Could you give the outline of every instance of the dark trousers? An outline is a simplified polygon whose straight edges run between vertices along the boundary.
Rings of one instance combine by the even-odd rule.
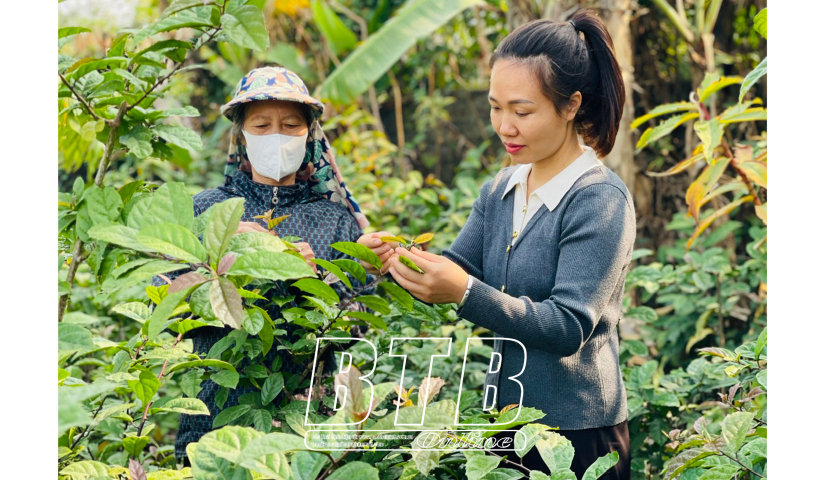
[[[571,465],[571,469],[578,479],[582,478],[586,470],[600,457],[615,451],[619,453],[619,459],[617,464],[601,476],[598,480],[630,480],[630,446],[628,425],[626,421],[616,425],[591,429],[575,430],[553,430],[570,440],[575,450],[575,454]],[[537,448],[533,447],[522,459],[513,451],[494,451],[500,455],[506,455],[509,460],[518,463],[531,470],[538,470],[550,475],[549,469],[542,459]],[[499,468],[513,468],[521,471],[527,477],[528,473],[524,470],[502,461]],[[515,434],[503,432],[495,435],[495,438],[512,438]],[[510,429],[518,430],[521,426]]]

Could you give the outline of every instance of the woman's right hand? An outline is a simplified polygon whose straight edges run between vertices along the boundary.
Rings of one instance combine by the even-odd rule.
[[[388,232],[382,231],[364,235],[357,240],[358,243],[367,247],[373,251],[379,258],[383,265],[380,270],[368,263],[360,260],[360,263],[369,274],[376,275],[381,275],[388,272],[391,258],[395,255],[394,251],[400,245],[396,242],[383,242],[380,237],[394,236]]]
[[[251,232],[268,233],[273,233],[268,230],[264,227],[258,223],[254,222],[246,222],[240,221],[237,229],[235,233],[236,234]]]

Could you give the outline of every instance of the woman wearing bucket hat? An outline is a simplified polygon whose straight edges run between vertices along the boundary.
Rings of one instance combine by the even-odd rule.
[[[233,100],[221,107],[221,112],[233,122],[229,154],[225,171],[225,185],[194,195],[194,214],[198,216],[215,204],[234,197],[243,197],[245,210],[237,233],[252,231],[268,231],[256,218],[272,210],[271,218],[290,215],[270,232],[280,237],[293,236],[301,238],[300,252],[306,259],[319,258],[331,260],[349,257],[331,248],[333,242],[358,240],[368,223],[347,189],[319,123],[324,107],[321,102],[310,96],[306,86],[295,73],[281,67],[263,67],[251,71],[239,82]],[[188,463],[185,447],[211,430],[215,417],[221,410],[244,403],[251,403],[252,397],[261,408],[259,389],[251,385],[238,386],[225,393],[218,384],[209,379],[202,382],[197,397],[207,405],[211,415],[181,415],[175,449],[176,460]],[[192,338],[195,353],[203,356],[209,353],[211,348],[233,331],[230,327],[220,328],[203,327],[190,331],[184,338]],[[280,361],[284,372],[301,373],[306,367],[295,362],[288,350],[272,349],[262,361],[270,367]],[[281,317],[280,306],[267,303],[264,307],[273,318]],[[347,291],[339,281],[335,285],[340,296],[346,296]],[[282,393],[274,401],[277,405],[283,397]],[[243,365],[249,365],[249,358],[244,358]]]

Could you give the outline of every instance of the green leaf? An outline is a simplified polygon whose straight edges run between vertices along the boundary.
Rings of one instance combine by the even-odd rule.
[[[143,160],[153,155],[153,148],[151,142],[153,136],[151,132],[143,126],[137,125],[130,132],[119,137],[119,142],[126,146],[129,150],[129,152],[140,160]],[[143,83],[137,79],[140,84],[135,86],[141,89],[145,87]],[[121,76],[128,78],[130,82],[135,83],[126,74]],[[134,76],[129,74],[132,78]],[[119,70],[116,72],[119,74]]]
[[[725,465],[717,465],[703,472],[703,474],[697,480],[731,480],[735,475],[737,473],[743,470],[740,466],[736,465],[727,464]]]
[[[104,120],[92,120],[85,123],[81,128],[79,133],[82,139],[88,142],[92,141],[96,138],[96,134],[104,129]]]
[[[497,468],[503,458],[496,456],[487,456],[483,451],[469,450],[464,450],[464,454],[467,459],[465,473],[468,480],[481,480],[488,474]]]
[[[753,27],[755,31],[762,35],[767,40],[767,8],[763,8],[753,19],[754,23]]]
[[[145,27],[135,35],[135,44],[139,44],[144,40],[154,34],[175,30],[182,28],[192,28],[213,27],[219,25],[219,17],[220,13],[218,8],[214,6],[204,6],[200,7],[187,9],[178,12],[173,15],[161,19]]]
[[[137,240],[138,231],[132,228],[122,225],[104,225],[100,224],[92,227],[88,230],[88,235],[93,239],[124,247],[133,250],[141,252],[150,252],[152,249],[144,245]]]
[[[725,417],[721,425],[721,435],[726,445],[732,453],[737,454],[741,447],[752,425],[752,421],[756,412],[736,412],[730,414]]]
[[[244,214],[244,198],[232,198],[218,204],[213,208],[206,226],[203,237],[204,245],[209,254],[211,262],[217,265],[219,261],[226,252]]]
[[[756,341],[754,351],[756,359],[759,359],[761,354],[764,350],[767,343],[767,330],[765,326],[761,333]]]
[[[267,434],[261,438],[250,441],[243,449],[242,453],[238,460],[243,461],[250,458],[254,458],[272,454],[289,452],[294,451],[305,451],[309,450],[306,446],[303,438],[299,436],[286,433],[275,432]]]
[[[397,284],[388,282],[383,282],[378,285],[381,287],[390,295],[410,312],[413,311],[414,303],[414,299],[410,294]]]
[[[386,300],[379,297],[373,296],[358,296],[355,300],[364,304],[373,310],[381,313],[384,315],[390,314],[391,312],[390,306]]]
[[[278,372],[270,375],[264,382],[261,392],[261,399],[262,405],[267,405],[273,401],[282,390],[284,386],[284,378],[282,374]]]
[[[207,252],[192,232],[182,226],[169,223],[164,223],[143,228],[137,235],[137,241],[156,252],[174,257],[192,263],[204,263],[207,259]]]
[[[537,441],[535,445],[539,452],[541,457],[552,473],[564,469],[570,468],[575,450],[570,441],[561,435],[552,432],[542,433],[542,437]]]
[[[419,273],[424,273],[424,271],[417,266],[410,258],[401,255],[399,258],[400,263]]]
[[[524,477],[522,473],[516,470],[507,468],[498,468],[485,476],[483,480],[517,480]]]
[[[523,457],[529,452],[540,438],[540,433],[549,429],[550,427],[546,425],[535,423],[530,423],[523,426],[520,430],[523,435],[514,435],[514,447],[518,456]]]
[[[109,466],[100,462],[89,460],[83,460],[71,464],[59,471],[59,474],[71,480],[80,480],[93,479],[97,477],[103,477],[110,478],[109,473],[108,475]]]
[[[351,283],[349,279],[343,271],[338,267],[332,263],[328,261],[321,259],[312,259],[313,263],[323,268],[334,275],[343,283],[350,289],[353,289],[353,285]]]
[[[248,253],[238,257],[228,272],[228,275],[248,275],[255,278],[274,280],[284,280],[315,276],[314,272],[304,260],[284,252],[266,252]]]
[[[743,101],[744,97],[749,89],[762,77],[767,74],[767,56],[744,78],[739,95],[739,103]]]
[[[242,306],[242,300],[234,284],[226,278],[221,277],[210,283],[209,297],[211,306],[216,317],[225,324],[237,329],[241,328],[244,312]]]
[[[240,427],[227,427],[222,429],[210,432],[197,442],[192,443],[187,446],[186,451],[191,464],[191,469],[190,473],[194,478],[220,480],[249,480],[253,478],[250,472],[242,467],[238,467],[234,464],[242,449],[243,445],[247,444],[249,440],[257,438],[263,434],[254,430]]]
[[[297,451],[292,455],[290,467],[295,480],[315,480],[324,467],[329,463],[328,457],[320,453],[308,451]],[[289,417],[287,414],[287,422]]]
[[[195,360],[179,363],[172,366],[166,374],[170,374],[180,370],[196,367],[209,367],[222,368],[236,373],[236,368],[232,365],[223,361],[215,359],[205,359],[203,360]]]
[[[116,221],[120,216],[120,209],[122,206],[122,201],[116,190],[112,187],[100,188],[95,186],[86,190],[84,197],[84,202],[88,208],[88,214],[91,221],[95,224],[107,223]]]
[[[264,433],[269,433],[272,428],[272,418],[271,413],[266,410],[260,409],[254,411],[254,425],[255,429]]]
[[[246,405],[238,405],[227,408],[219,412],[213,421],[212,428],[215,429],[228,424],[245,414],[251,409],[250,405],[244,404]]]
[[[338,259],[331,262],[343,270],[349,273],[361,283],[364,284],[367,282],[367,278],[366,273],[363,267],[359,264],[351,260],[345,259]]]
[[[337,104],[348,105],[354,101],[393,66],[405,52],[414,45],[417,40],[427,36],[442,26],[448,23],[450,19],[467,8],[482,3],[481,0],[416,0],[406,4],[389,20],[351,53],[328,77],[321,85],[315,96]]]
[[[85,27],[62,27],[64,28],[59,28],[58,33],[58,39],[64,38],[82,33],[90,32],[91,30]]]
[[[130,302],[117,305],[112,308],[110,312],[118,313],[141,323],[143,323],[148,319],[150,315],[148,306],[141,302]]]
[[[139,437],[130,435],[123,438],[122,445],[125,451],[131,456],[138,456],[142,454],[143,450],[149,441],[149,436],[143,436]]]
[[[366,246],[353,242],[336,242],[331,245],[331,247],[340,252],[368,263],[376,268],[382,268],[382,262],[375,253]]]
[[[86,350],[94,347],[90,331],[80,325],[62,322],[58,324],[58,351]]]
[[[229,244],[227,252],[242,255],[259,252],[283,252],[289,249],[282,240],[270,234],[259,232],[245,232],[233,236]]]
[[[364,321],[368,323],[375,328],[379,328],[384,330],[387,329],[387,325],[382,318],[367,312],[347,312],[345,315],[352,318],[356,318]]]
[[[507,411],[503,413],[497,418],[495,423],[482,428],[485,437],[490,435],[494,432],[511,429],[517,426],[532,423],[544,417],[545,413],[537,409],[530,407],[522,407],[518,412],[518,417],[516,408]]]
[[[211,375],[210,379],[214,382],[223,387],[230,388],[236,388],[239,382],[240,376],[238,372],[226,370],[221,370]]]
[[[637,150],[644,148],[647,145],[669,134],[679,126],[688,121],[699,118],[699,113],[695,112],[690,112],[680,115],[672,116],[655,127],[646,129],[640,137],[636,146]]]
[[[126,224],[140,230],[149,225],[157,223],[171,223],[179,225],[191,231],[194,216],[192,199],[183,183],[179,182],[168,182],[157,189],[153,195],[148,206],[148,210],[143,217],[146,223],[137,226],[131,225],[128,220]]]
[[[364,462],[358,461],[353,461],[335,470],[332,474],[328,476],[326,480],[378,480],[379,478],[378,470],[372,466]]]
[[[112,291],[118,288],[124,288],[135,284],[139,282],[150,282],[151,278],[157,275],[187,268],[190,266],[183,264],[178,264],[163,260],[154,260],[132,270],[128,273],[117,278],[109,278],[104,282],[102,287],[103,291],[108,292]]]
[[[141,403],[145,405],[151,401],[161,384],[156,375],[150,371],[144,370],[140,372],[138,380],[128,380],[128,387],[134,392]]]
[[[304,278],[292,284],[292,286],[300,289],[305,292],[311,293],[316,296],[325,300],[330,304],[337,304],[341,301],[338,296],[332,288],[319,279],[311,278]]]
[[[113,70],[113,69],[125,67],[127,59],[123,57],[109,57],[111,58],[95,59],[92,61],[82,61],[78,62],[69,68],[66,76],[68,81],[78,80],[91,72],[103,70]],[[99,78],[102,78],[100,74]]]
[[[186,127],[174,125],[156,125],[150,130],[155,134],[162,138],[166,141],[183,148],[187,148],[197,152],[201,151],[202,147],[201,137],[194,131]]]
[[[226,41],[247,48],[261,51],[265,51],[269,44],[269,39],[264,20],[263,14],[257,6],[249,5],[242,5],[238,6],[230,6],[221,17],[221,22]]]
[[[243,328],[251,335],[257,335],[262,328],[265,320],[260,312],[255,309],[249,309],[243,317]]]
[[[337,56],[354,47],[357,41],[356,35],[345,25],[334,11],[327,3],[317,0],[313,0],[311,7],[314,22],[317,28],[320,32],[327,40],[330,50]]]
[[[758,107],[756,108],[750,108],[741,113],[729,116],[725,119],[720,120],[721,125],[727,125],[731,123],[741,122],[762,121],[767,121],[767,110],[764,108]]]
[[[694,129],[703,144],[705,158],[707,162],[711,162],[714,154],[714,150],[721,142],[723,131],[720,124],[717,119],[712,119],[708,121],[699,121],[694,124]]]
[[[205,2],[202,0],[175,0],[169,4],[169,5],[162,13],[161,11],[160,19],[165,18],[178,12],[186,9],[205,5]]]
[[[671,103],[660,105],[655,108],[648,113],[637,118],[631,123],[631,129],[635,129],[642,124],[651,119],[665,114],[674,113],[680,111],[687,111],[697,109],[693,103],[684,101],[682,102]]]
[[[760,385],[764,388],[765,392],[767,389],[767,370],[762,370],[756,374],[756,379]]]
[[[191,287],[180,291],[168,294],[154,310],[148,322],[148,337],[149,341],[153,341],[163,329],[166,322],[170,317],[177,306],[192,290]]]

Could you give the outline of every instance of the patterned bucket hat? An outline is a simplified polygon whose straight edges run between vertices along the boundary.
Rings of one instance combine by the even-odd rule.
[[[324,104],[309,95],[307,87],[297,74],[283,67],[261,67],[253,70],[239,81],[233,99],[221,107],[221,113],[230,119],[233,107],[250,102],[260,100],[282,100],[298,102],[308,105],[314,113],[314,119],[318,121],[324,110]]]

